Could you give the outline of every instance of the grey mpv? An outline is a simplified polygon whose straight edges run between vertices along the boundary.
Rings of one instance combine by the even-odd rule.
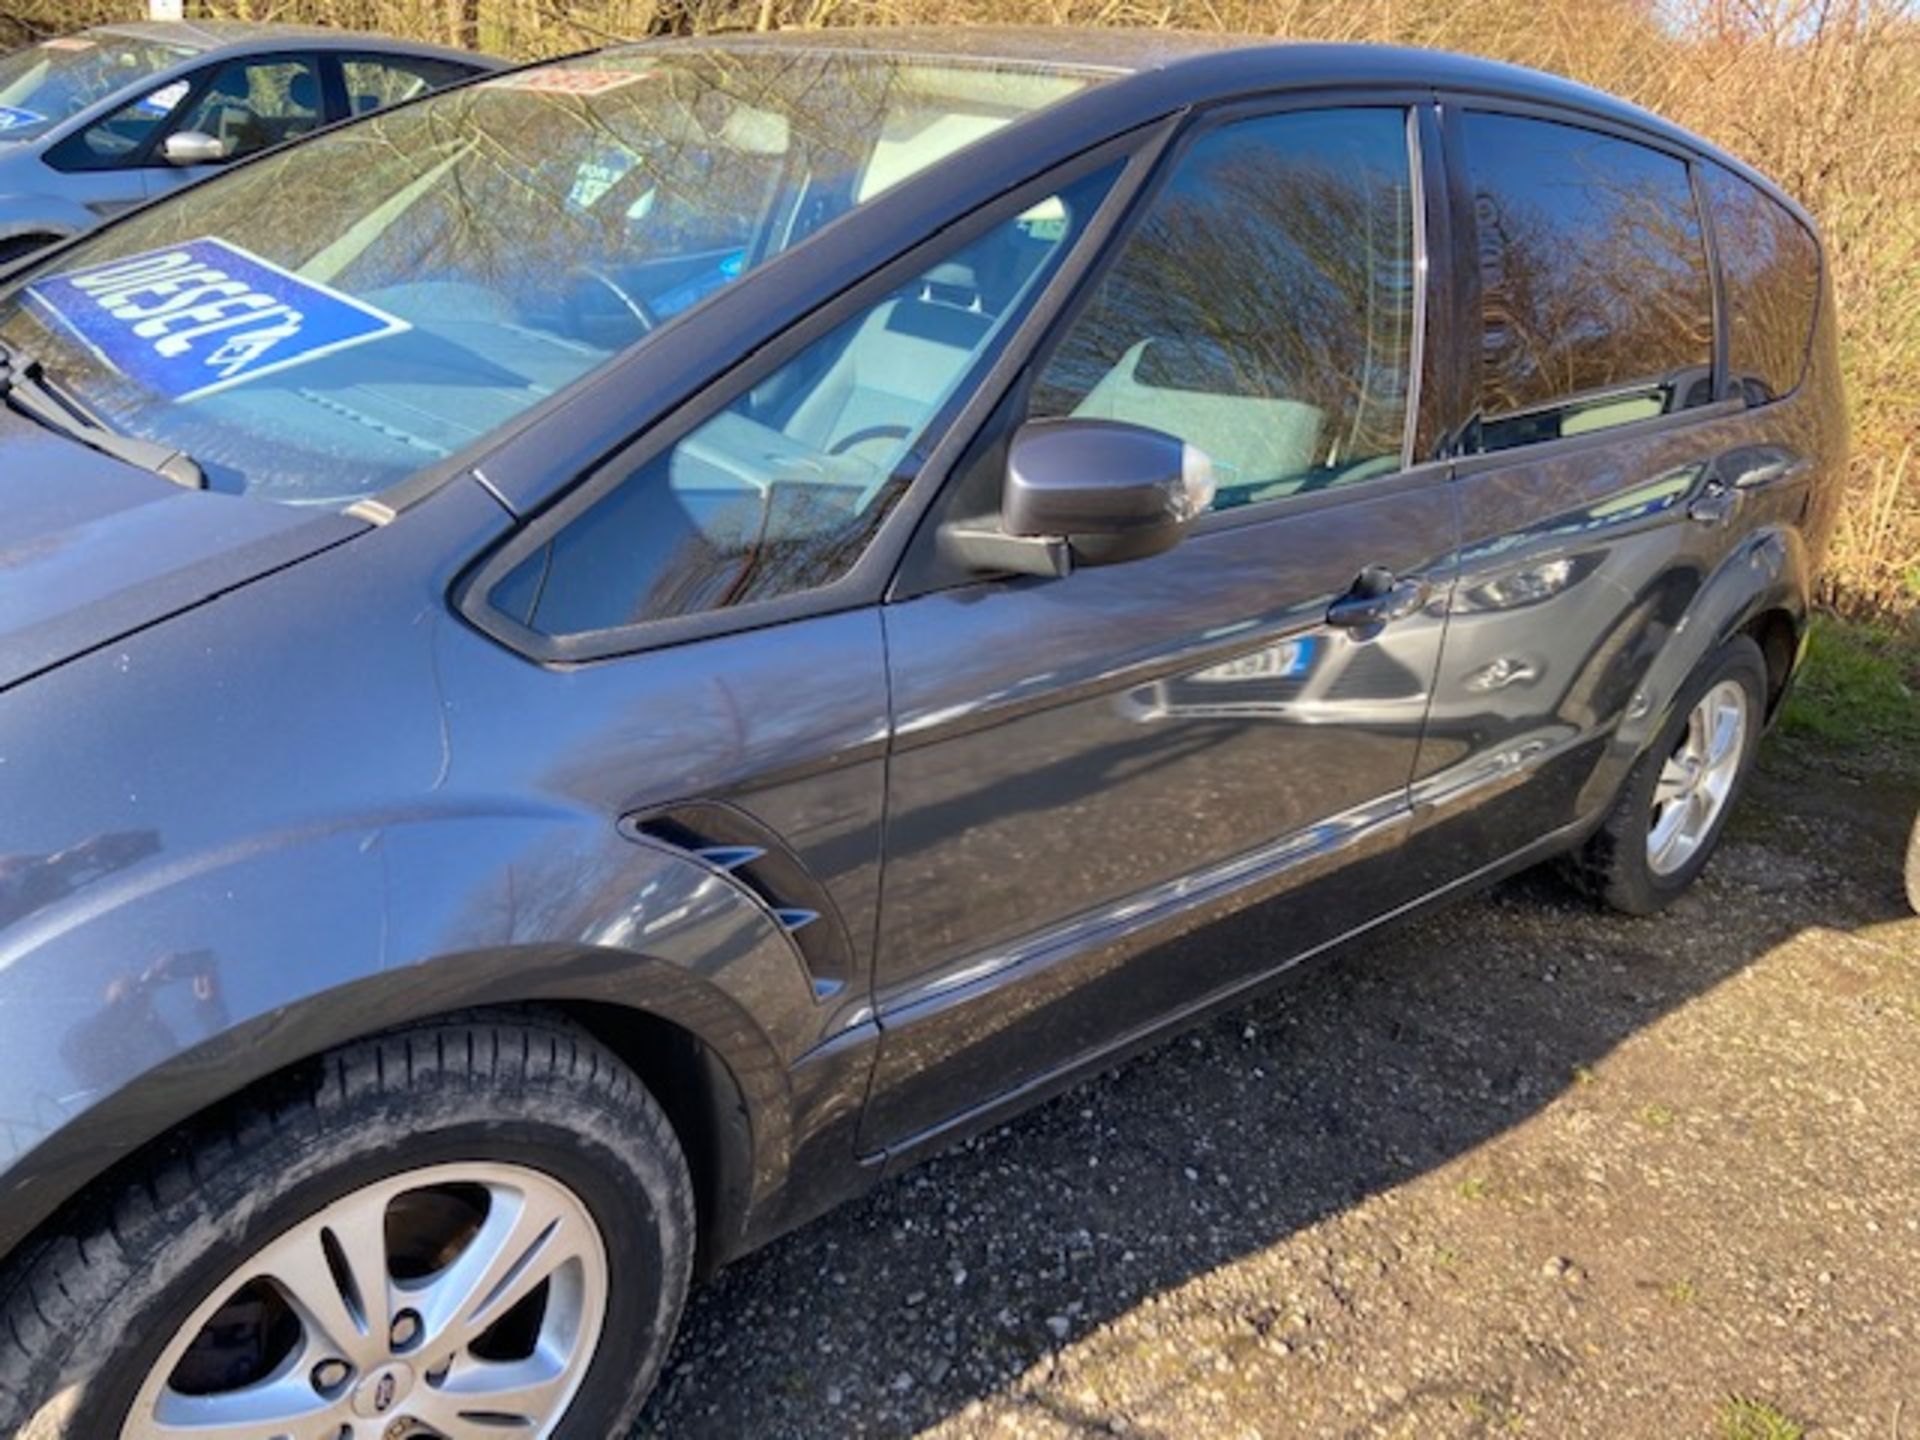
[[[658,1374],[691,1280],[877,1180],[1408,911],[1551,858],[1616,908],[1653,911],[1701,873],[1796,666],[1846,446],[1829,285],[1808,217],[1761,175],[1650,114],[1547,76],[1441,55],[1361,47],[1220,45],[1169,36],[967,33],[811,33],[625,48],[486,78],[272,152],[49,253],[0,288],[0,1431],[104,1439],[623,1436]],[[1257,945],[1204,927],[1260,906]]]

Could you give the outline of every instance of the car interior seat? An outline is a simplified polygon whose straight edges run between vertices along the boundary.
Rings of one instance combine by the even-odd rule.
[[[1272,397],[1223,383],[1219,363],[1212,363],[1204,344],[1148,338],[1132,344],[1075,408],[1075,415],[1133,423],[1191,439],[1211,456],[1221,488],[1255,484],[1312,471],[1319,460],[1325,414],[1319,407],[1293,399]]]
[[[936,267],[906,293],[875,308],[782,427],[787,435],[827,455],[852,455],[879,464],[922,426],[930,410],[943,401],[993,327],[995,319],[984,303],[979,276],[969,264],[950,262]]]

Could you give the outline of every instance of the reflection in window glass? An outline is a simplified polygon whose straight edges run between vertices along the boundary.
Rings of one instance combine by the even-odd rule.
[[[1188,150],[1042,375],[1031,400],[1034,416],[1087,416],[1132,422],[1177,435],[1212,457],[1218,485],[1215,507],[1242,505],[1391,471],[1401,460],[1416,304],[1410,159],[1405,111],[1356,109],[1268,116],[1213,130]]]
[[[1483,296],[1482,383],[1479,449],[1494,450],[1600,430],[1711,401],[1711,300],[1704,242],[1685,164],[1647,147],[1571,126],[1504,115],[1473,113],[1465,121],[1473,182]]]
[[[59,144],[47,156],[55,168],[67,171],[112,169],[131,164],[139,157],[150,138],[192,89],[190,81],[184,79],[165,84]]]
[[[820,587],[843,575],[858,559],[918,464],[924,436],[1037,293],[1113,178],[1107,171],[997,227],[806,348],[600,499],[495,587],[489,599],[496,608],[543,634],[576,634],[717,609]]]
[[[341,68],[350,114],[360,115],[414,98],[467,77],[473,72],[459,63],[427,57],[384,56],[380,57],[348,57],[342,60]]]
[[[322,120],[323,98],[316,65],[304,58],[268,61],[234,61],[226,64],[181,120],[176,129],[207,134],[221,140],[226,158],[238,158],[317,129]]]
[[[1729,336],[1730,364],[1734,389],[1754,405],[1786,395],[1798,384],[1807,354],[1820,285],[1820,258],[1813,236],[1784,208],[1748,182],[1714,165],[1703,166],[1730,315]]]
[[[199,461],[212,487],[295,503],[336,504],[379,490],[467,447],[761,264],[982,132],[1104,80],[1106,72],[832,50],[711,50],[692,45],[670,51],[616,50],[494,77],[376,114],[218,177],[108,228],[61,255],[59,274],[178,256],[261,281],[276,324],[191,328],[160,337],[112,329],[115,364],[78,338],[72,316],[11,292],[0,297],[0,339],[34,353],[66,389],[116,429],[184,449]],[[223,135],[298,123],[303,91],[292,85],[215,87],[226,100],[208,122]],[[102,335],[108,319],[68,295],[65,304]],[[333,331],[379,338],[322,345]]]

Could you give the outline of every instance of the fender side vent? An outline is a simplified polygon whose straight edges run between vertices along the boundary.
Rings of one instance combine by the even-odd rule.
[[[762,848],[749,845],[717,845],[699,848],[692,852],[707,863],[723,870],[732,871],[760,860],[767,852]]]
[[[642,836],[684,852],[693,859],[727,874],[758,896],[799,950],[818,1000],[830,999],[854,978],[854,958],[850,939],[830,896],[799,859],[779,838],[752,817],[728,805],[711,802],[694,802],[626,816],[619,827],[628,836]]]

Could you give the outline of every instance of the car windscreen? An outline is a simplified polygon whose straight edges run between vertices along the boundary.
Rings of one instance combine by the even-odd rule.
[[[212,486],[294,503],[337,504],[378,491],[469,446],[744,273],[916,171],[1009,121],[1095,82],[1098,72],[769,47],[615,52],[509,74],[382,113],[245,166],[135,215],[27,273],[0,301],[0,339],[114,429],[183,449],[196,458]]]
[[[193,53],[190,49],[148,40],[101,32],[51,39],[0,56],[0,142],[34,138],[111,95],[175,65]]]

